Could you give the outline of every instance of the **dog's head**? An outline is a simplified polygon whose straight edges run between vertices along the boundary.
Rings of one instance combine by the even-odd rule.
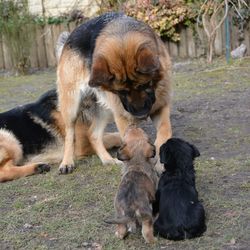
[[[133,127],[129,127],[125,133],[122,146],[119,149],[117,153],[117,158],[122,161],[130,161],[131,159],[135,159],[140,161],[141,162],[145,161],[149,161],[150,159],[155,157],[155,146],[150,142],[148,137],[144,131],[142,129],[131,126]]]
[[[99,87],[104,90],[112,92],[118,96],[125,110],[134,116],[140,119],[146,118],[149,114],[155,101],[155,91],[157,84],[161,78],[160,68],[161,67],[157,50],[151,40],[148,42],[142,39],[141,35],[139,36],[131,34],[123,39],[111,37],[113,38],[106,37],[102,44],[97,43],[93,60],[90,77],[89,86],[94,87]]]
[[[166,164],[166,166],[168,166],[183,165],[190,163],[192,164],[193,160],[197,157],[201,155],[198,149],[193,145],[181,139],[177,138],[171,138],[165,143],[160,147],[160,162]]]

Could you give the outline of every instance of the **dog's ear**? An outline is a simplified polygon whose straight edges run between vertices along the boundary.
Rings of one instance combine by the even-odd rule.
[[[169,164],[168,163],[171,157],[171,155],[169,151],[168,145],[165,143],[161,145],[160,150],[160,162],[165,164]]]
[[[117,154],[117,159],[121,161],[126,161],[130,160],[130,157],[129,152],[126,146],[126,144],[124,144],[118,149]]]
[[[136,54],[136,60],[137,64],[136,71],[145,74],[150,74],[156,72],[160,67],[160,63],[159,59],[157,55],[154,55],[153,51],[149,48],[145,46],[144,46],[140,48],[139,48]]]
[[[113,80],[113,76],[109,71],[109,69],[108,64],[106,60],[103,56],[98,56],[94,58],[91,70],[90,78],[89,82],[89,86],[92,87],[106,86],[110,85],[112,80]]]
[[[191,147],[193,151],[193,158],[199,157],[200,155],[200,153],[196,146],[192,144],[189,144]]]
[[[156,154],[156,149],[154,144],[153,146],[153,144],[149,142],[149,145],[148,146],[144,148],[144,154],[145,158],[154,158]]]

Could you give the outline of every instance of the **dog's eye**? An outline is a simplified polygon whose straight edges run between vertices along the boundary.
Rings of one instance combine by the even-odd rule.
[[[153,89],[151,88],[147,88],[146,87],[145,92],[149,94],[153,92]]]
[[[142,91],[147,91],[145,92],[150,91],[151,91],[152,81],[150,81],[146,83],[138,86],[137,89],[137,90]]]

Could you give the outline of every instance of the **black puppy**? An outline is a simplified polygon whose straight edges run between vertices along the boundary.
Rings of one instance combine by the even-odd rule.
[[[156,193],[156,201],[153,206],[153,210],[154,214],[160,213],[154,224],[155,232],[161,236],[173,240],[179,240],[201,236],[206,229],[205,220],[205,212],[203,207],[198,198],[198,193],[195,186],[195,172],[193,164],[194,158],[199,156],[200,154],[196,147],[181,139],[176,138],[172,138],[160,147],[160,160],[164,165],[165,170],[162,174],[159,181],[158,189]]]

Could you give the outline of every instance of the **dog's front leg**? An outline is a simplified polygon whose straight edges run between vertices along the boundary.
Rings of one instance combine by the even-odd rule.
[[[76,120],[79,108],[81,95],[80,97],[80,89],[76,88],[75,90],[69,90],[67,93],[65,89],[63,92],[59,93],[59,107],[65,127],[65,135],[64,152],[63,159],[59,167],[59,171],[61,174],[65,174],[70,173],[74,170],[74,146],[75,126]]]
[[[170,118],[170,108],[167,106],[165,106],[157,112],[155,114],[151,115],[151,117],[156,128],[157,133],[155,143],[157,154],[159,154],[159,150],[161,145],[167,141],[172,136],[172,132]]]
[[[156,155],[159,156],[159,150],[162,144],[166,142],[172,135],[172,131],[170,119],[170,110],[169,106],[165,106],[155,113],[151,115],[151,118],[155,126],[157,132],[156,137],[155,143],[156,149]],[[163,168],[158,159],[158,162],[156,166],[157,171],[160,172],[164,169]]]
[[[96,116],[96,118],[93,122],[93,124],[90,129],[90,137],[89,139],[93,148],[98,156],[101,160],[104,165],[109,164],[121,164],[121,163],[118,159],[114,159],[109,153],[105,147],[104,143],[103,142],[103,138],[104,130],[107,125],[108,122],[112,120],[112,114],[108,111],[103,110],[100,114]]]
[[[5,165],[0,167],[0,183],[2,182],[14,180],[19,178],[29,176],[31,175],[44,173],[50,171],[50,166],[46,164],[38,163],[32,163],[21,166],[18,166],[14,165],[12,160],[9,161],[5,163]]]
[[[117,114],[114,114],[114,118],[116,125],[121,137],[123,137],[127,128],[128,128],[128,126],[132,124],[132,121],[131,121],[125,117],[121,115]]]

